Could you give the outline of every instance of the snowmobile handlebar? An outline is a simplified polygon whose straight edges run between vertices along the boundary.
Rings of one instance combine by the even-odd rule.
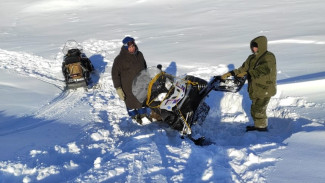
[[[215,82],[216,82],[214,86],[215,86],[214,90],[218,91],[231,92],[236,92],[240,91],[240,90],[243,86],[246,81],[247,77],[248,76],[242,77],[238,77],[234,76],[233,78],[227,79],[221,79],[221,76],[215,76]],[[220,81],[218,82],[216,81]]]
[[[214,76],[210,82],[207,85],[200,93],[200,95],[204,96],[208,95],[208,94],[211,90],[227,92],[238,92],[243,86],[247,78],[246,76],[241,78],[234,76],[233,78],[227,79],[222,79],[221,76]]]

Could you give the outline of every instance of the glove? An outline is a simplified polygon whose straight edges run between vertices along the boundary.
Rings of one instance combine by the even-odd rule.
[[[237,77],[242,78],[247,75],[247,74],[246,70],[245,72],[243,72],[237,75]]]
[[[224,80],[231,76],[232,75],[229,71],[228,73],[223,74],[221,77],[222,80]]]
[[[121,87],[117,87],[119,88],[116,88],[116,91],[120,99],[124,101],[125,99],[125,95]]]

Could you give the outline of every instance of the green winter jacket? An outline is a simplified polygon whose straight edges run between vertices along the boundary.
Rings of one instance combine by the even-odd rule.
[[[267,51],[267,38],[264,36],[259,36],[251,41],[250,45],[254,42],[256,42],[258,46],[258,51],[255,55],[254,53],[248,56],[248,57],[241,67],[237,69],[233,70],[234,74],[237,75],[240,73],[247,71],[248,75],[248,90],[250,98],[262,98],[274,96],[276,93],[276,77],[277,73],[276,66],[276,59],[273,53]]]

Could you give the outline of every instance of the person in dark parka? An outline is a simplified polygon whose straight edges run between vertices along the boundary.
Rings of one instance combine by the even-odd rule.
[[[252,99],[251,111],[251,115],[254,121],[254,126],[247,126],[245,131],[267,131],[268,124],[266,112],[267,106],[270,100],[270,98],[276,94],[276,77],[277,73],[276,64],[276,59],[273,53],[267,50],[267,38],[264,36],[259,36],[252,40],[250,44],[250,47],[253,54],[249,55],[245,62],[239,68],[227,73],[221,76],[223,80],[231,76],[243,77],[247,74],[248,82],[248,90],[251,101]]]
[[[142,70],[148,68],[142,52],[139,51],[134,39],[135,38],[129,37],[125,37],[122,41],[123,45],[119,54],[115,59],[113,64],[111,73],[114,86],[121,100],[125,102],[129,115],[139,123],[142,124],[141,118],[146,116],[147,108],[142,107],[142,103],[140,103],[132,93],[132,84],[133,80],[138,73]]]

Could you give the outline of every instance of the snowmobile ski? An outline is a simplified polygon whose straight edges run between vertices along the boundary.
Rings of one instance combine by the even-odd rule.
[[[182,139],[187,138],[192,141],[195,145],[202,146],[208,146],[214,144],[215,144],[215,143],[209,140],[208,140],[203,136],[200,137],[195,139],[196,138],[194,138],[190,135],[186,135],[188,136],[183,136],[181,137]]]

